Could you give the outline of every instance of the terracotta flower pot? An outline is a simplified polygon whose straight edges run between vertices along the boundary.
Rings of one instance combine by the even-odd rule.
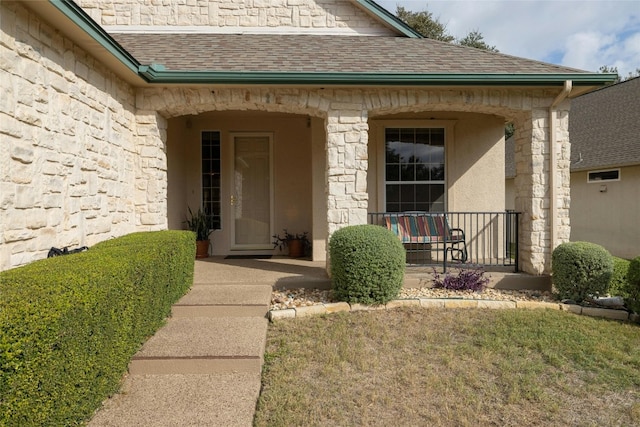
[[[298,239],[292,239],[287,242],[287,244],[289,251],[289,256],[293,258],[297,258],[305,256],[304,255],[304,245],[302,240]]]
[[[210,242],[209,240],[206,240],[202,241],[196,241],[196,258],[207,258],[208,256],[208,251]]]

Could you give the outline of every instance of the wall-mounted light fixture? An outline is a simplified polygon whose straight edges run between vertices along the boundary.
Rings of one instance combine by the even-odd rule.
[[[598,190],[602,193],[607,192],[607,186],[603,184],[603,185],[600,186],[600,190]]]

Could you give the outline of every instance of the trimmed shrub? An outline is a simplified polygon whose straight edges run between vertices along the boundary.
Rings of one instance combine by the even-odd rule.
[[[640,256],[639,256],[631,260],[627,274],[627,285],[626,289],[628,294],[627,307],[636,312],[636,313],[640,313]]]
[[[86,252],[46,259],[18,268],[0,273],[0,395],[0,426],[77,425],[90,418],[105,398],[117,391],[130,359],[144,341],[162,325],[173,303],[188,290],[192,282],[195,252],[195,239],[193,233],[176,231],[137,233],[97,245]]]
[[[629,268],[630,262],[628,260],[616,257],[612,257],[613,261],[613,274],[610,283],[609,294],[613,296],[620,296],[624,298],[628,298],[627,281],[627,273]]]
[[[329,244],[332,286],[334,295],[338,300],[350,303],[375,304],[383,304],[397,297],[399,291],[403,285],[406,257],[403,245],[394,233],[386,228],[375,225],[358,225],[341,228],[332,235]]]
[[[608,251],[599,245],[587,242],[569,242],[558,245],[552,254],[553,283],[561,299],[570,299],[579,303],[589,297],[596,297],[608,294],[607,293],[613,272],[613,263],[612,258]]]

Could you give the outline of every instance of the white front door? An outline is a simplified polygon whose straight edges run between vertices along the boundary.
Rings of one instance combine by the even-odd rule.
[[[233,175],[231,181],[231,249],[240,250],[257,250],[272,249],[271,238],[273,234],[272,187],[272,133],[232,133],[233,167]]]

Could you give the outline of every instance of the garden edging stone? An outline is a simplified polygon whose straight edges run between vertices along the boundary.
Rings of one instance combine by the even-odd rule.
[[[460,308],[505,309],[549,309],[566,311],[576,314],[624,321],[628,320],[632,322],[640,323],[640,315],[621,310],[590,307],[583,307],[579,305],[571,304],[530,301],[504,301],[477,299],[448,298],[410,298],[393,300],[384,305],[349,304],[345,302],[329,303],[323,303],[309,306],[283,309],[269,310],[268,317],[271,322],[278,320],[339,312],[358,311],[391,310],[400,307],[445,308],[445,309]]]

